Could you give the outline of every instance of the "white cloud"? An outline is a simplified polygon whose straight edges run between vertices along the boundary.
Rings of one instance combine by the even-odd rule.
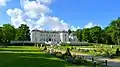
[[[99,26],[96,24],[92,24],[94,23],[90,22],[86,25],[85,26],[84,28],[90,28],[95,26]]]
[[[27,22],[23,21],[22,16],[23,11],[20,9],[16,8],[14,9],[9,9],[8,8],[7,13],[11,18],[11,24],[15,26],[16,27],[18,27],[22,24],[27,24],[25,23]]]
[[[29,25],[29,26],[31,30],[33,29],[37,29],[35,28],[40,29],[46,29],[43,27],[48,26],[49,26],[49,29],[54,30],[60,31],[63,30],[69,30],[67,29],[71,28],[75,30],[78,29],[73,26],[72,27],[68,24],[62,20],[61,20],[57,17],[53,16],[49,16],[48,13],[51,12],[51,11],[48,6],[48,5],[45,4],[51,4],[52,0],[39,0],[33,1],[25,0],[21,0],[20,2],[23,9],[24,10],[16,8],[14,9],[9,9],[8,8],[7,13],[11,18],[11,24],[15,26],[16,27],[17,27],[21,24],[25,24]]]
[[[0,0],[0,6],[5,6],[8,1],[11,1],[9,0]]]
[[[52,0],[38,0],[36,1],[41,2],[45,4],[51,4],[52,2]]]
[[[80,29],[79,25],[77,28],[78,29]]]
[[[10,18],[17,18],[17,17],[22,15],[23,11],[20,9],[16,8],[14,9],[8,9],[7,12],[8,15],[12,17]]]
[[[45,14],[51,12],[51,10],[45,5],[38,1],[32,1],[24,0],[22,4],[23,7],[25,11],[25,15],[26,15],[31,18],[37,18],[41,16],[41,14]]]
[[[75,30],[80,29],[79,25],[78,27],[72,26],[71,25],[71,30],[73,31],[77,31]]]

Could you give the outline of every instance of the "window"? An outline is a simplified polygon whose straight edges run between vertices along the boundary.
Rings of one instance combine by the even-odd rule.
[[[66,37],[65,40],[66,42]]]
[[[37,38],[35,36],[35,41],[37,41]]]

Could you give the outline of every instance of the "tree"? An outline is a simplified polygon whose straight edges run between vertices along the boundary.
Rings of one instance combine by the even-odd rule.
[[[28,26],[24,24],[20,24],[22,25],[17,29],[16,30],[16,40],[25,41],[30,41],[30,31]]]
[[[100,42],[101,38],[101,35],[102,31],[101,27],[97,26],[95,26],[91,28],[90,31],[90,35],[92,39],[93,42],[96,43]]]
[[[107,33],[111,36],[112,40],[114,43],[119,45],[120,43],[120,19],[116,19],[118,20],[113,20],[109,26],[108,30],[107,28]]]
[[[82,41],[82,29],[77,29],[74,33],[77,37],[79,41]]]
[[[113,44],[111,37],[107,32],[106,29],[104,29],[101,34],[101,42],[99,43],[108,44]]]
[[[9,24],[4,24],[2,28],[3,36],[3,41],[4,43],[8,43],[13,40],[15,39],[15,33],[16,35],[15,30],[14,26],[13,26]]]
[[[112,36],[111,38],[112,32],[112,27],[108,26],[105,28],[104,29],[104,36],[103,36],[106,40],[106,44],[114,44],[113,40],[112,42]]]
[[[82,32],[82,41],[85,41],[89,42],[90,40],[90,35],[89,28],[84,28]]]
[[[70,34],[73,32],[69,29],[68,32]]]
[[[2,27],[0,27],[0,43],[2,43],[3,41],[2,42],[3,36]],[[1,45],[2,44],[0,44],[0,45]]]

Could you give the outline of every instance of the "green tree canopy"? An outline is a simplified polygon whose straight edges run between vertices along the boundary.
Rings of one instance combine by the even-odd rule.
[[[111,37],[113,42],[116,44],[120,44],[120,19],[116,19],[118,20],[113,20],[106,31]]]
[[[30,32],[29,27],[25,24],[20,24],[22,25],[18,27],[20,28],[16,29],[17,34],[16,32],[16,40],[25,41],[30,41]]]
[[[0,27],[0,43],[4,42],[2,41],[3,37],[2,27]]]
[[[16,34],[14,26],[13,26],[9,24],[4,24],[2,28],[1,27],[3,35],[2,38],[3,36],[3,42],[10,42],[10,41],[15,39],[15,34]]]
[[[82,41],[82,29],[79,29],[74,32],[74,33],[77,37],[79,41]]]
[[[82,32],[82,41],[85,41],[89,42],[90,38],[90,29],[88,28],[84,28]]]
[[[90,36],[92,37],[92,41],[95,43],[98,43],[100,40],[102,31],[101,27],[97,26],[95,26],[91,28],[90,31]]]

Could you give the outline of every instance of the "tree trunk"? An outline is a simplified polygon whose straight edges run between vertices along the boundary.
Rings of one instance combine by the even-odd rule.
[[[119,45],[119,39],[117,35],[117,45]]]
[[[23,47],[24,45],[24,40],[23,42]]]

